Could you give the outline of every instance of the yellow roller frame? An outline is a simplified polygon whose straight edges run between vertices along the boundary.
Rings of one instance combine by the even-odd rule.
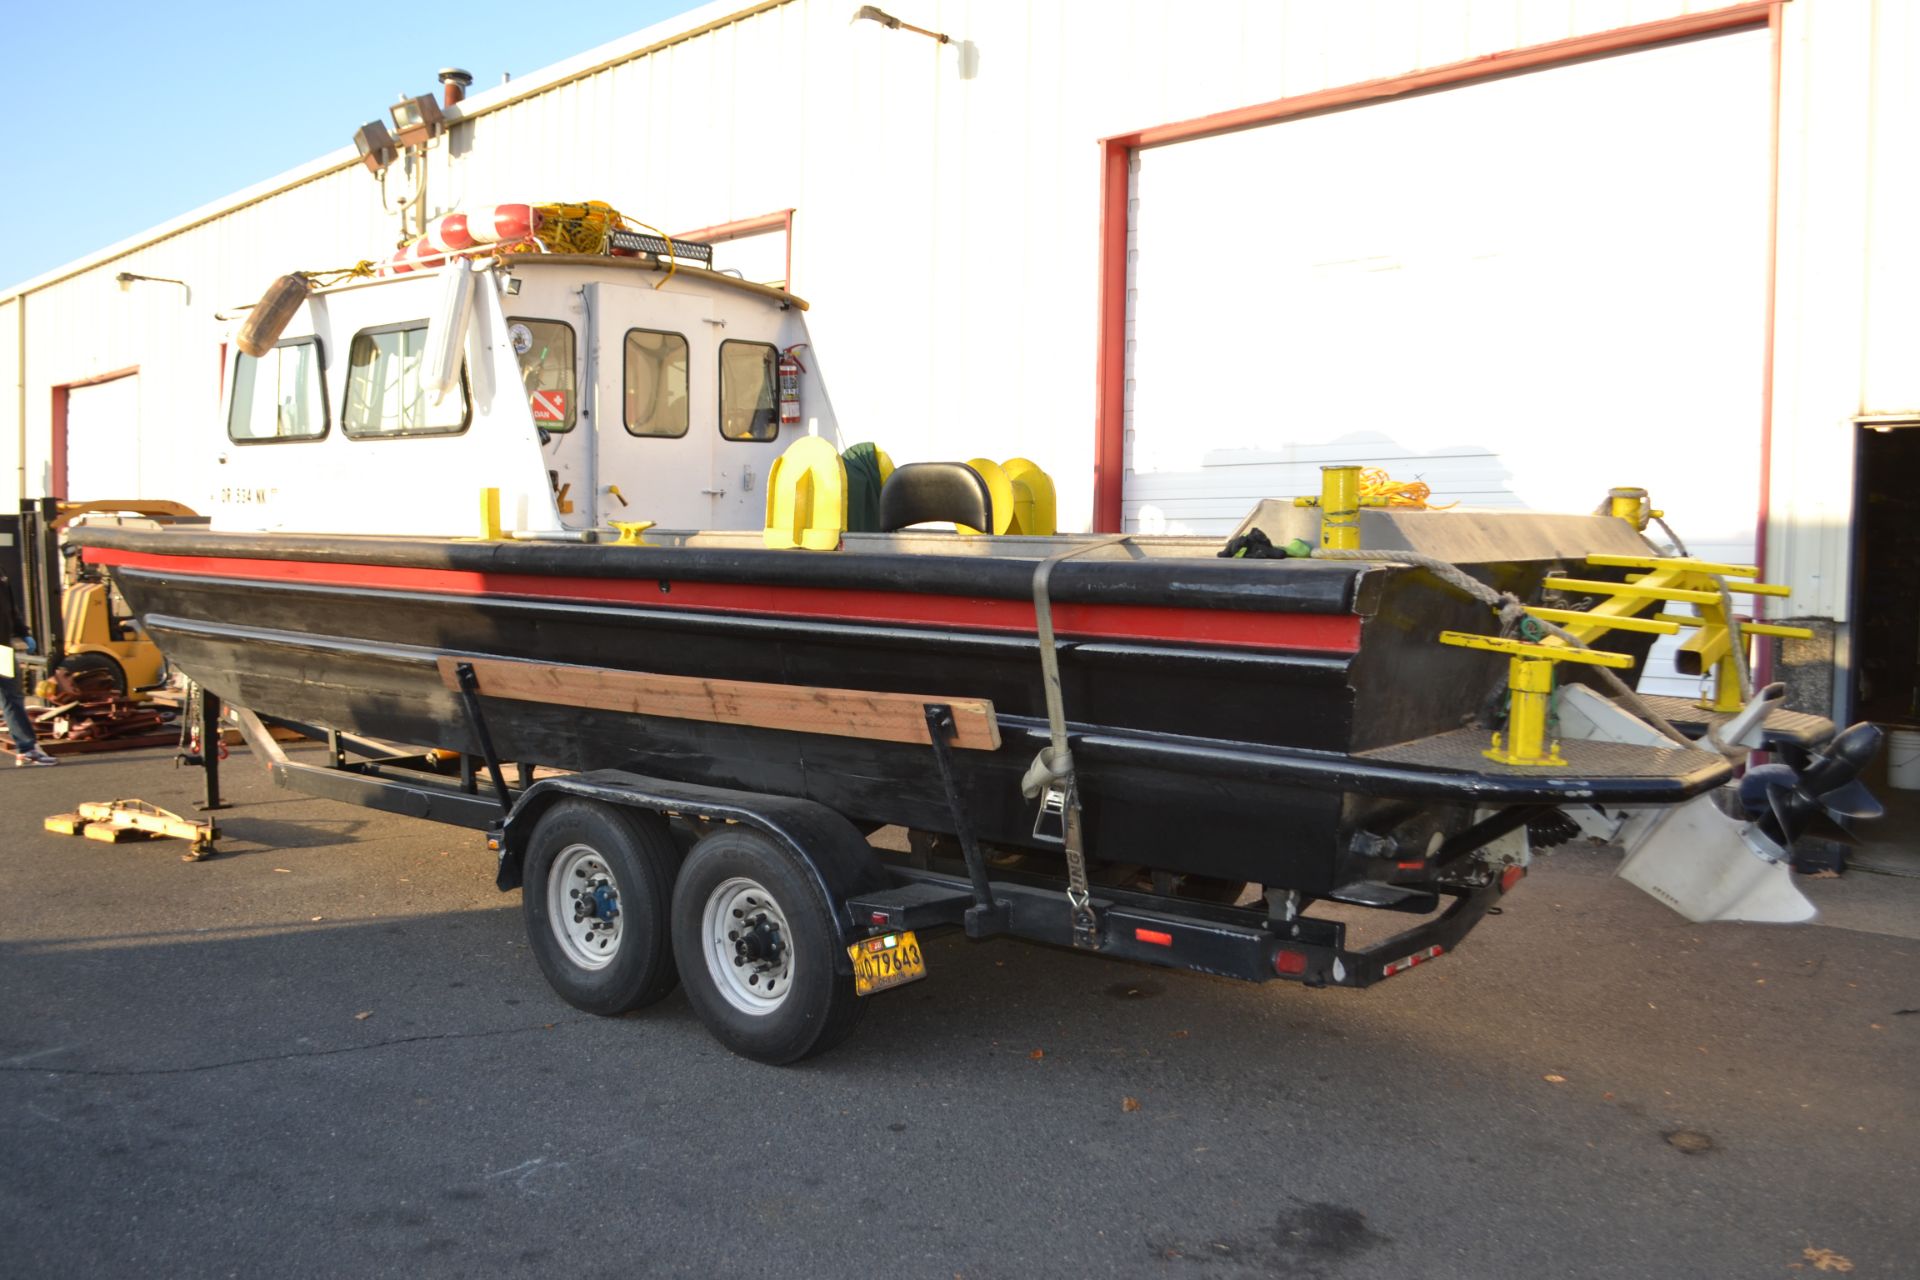
[[[996,462],[983,458],[969,459],[967,465],[978,473],[987,485],[991,499],[993,529],[982,531],[956,523],[956,529],[963,535],[977,535],[986,531],[996,535],[1008,533],[1014,523],[1016,502],[1014,486],[1006,471]]]
[[[766,525],[762,536],[765,546],[776,549],[836,550],[840,545],[848,522],[848,485],[845,465],[831,443],[821,437],[804,436],[796,440],[775,462],[767,478]]]
[[[1013,520],[1010,532],[1030,536],[1051,536],[1057,532],[1057,504],[1055,487],[1049,475],[1036,464],[1023,457],[1015,457],[1000,464],[1013,488]]]

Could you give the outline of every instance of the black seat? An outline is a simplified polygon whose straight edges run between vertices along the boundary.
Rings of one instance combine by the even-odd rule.
[[[987,533],[993,529],[992,499],[986,481],[972,467],[956,462],[911,463],[895,468],[882,487],[879,498],[880,531],[891,532],[919,523],[950,522]]]

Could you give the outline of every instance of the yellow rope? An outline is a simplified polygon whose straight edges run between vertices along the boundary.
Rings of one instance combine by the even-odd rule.
[[[609,231],[626,228],[626,220],[605,202],[588,201],[580,203],[560,203],[535,205],[541,219],[534,235],[549,252],[570,254],[597,255],[605,252]]]
[[[672,235],[638,220],[631,221],[603,201],[533,205],[541,220],[530,238],[493,244],[479,244],[464,250],[436,251],[433,256],[448,262],[458,259],[539,251],[561,254],[596,256],[606,254],[610,232],[638,227],[656,234],[667,243],[667,272],[653,287],[658,289],[678,270]],[[349,268],[297,273],[316,288],[328,287],[350,279],[375,277],[380,266],[365,259]],[[426,237],[417,237],[405,244],[408,249]]]
[[[603,201],[588,201],[583,203],[534,205],[541,218],[541,225],[534,235],[549,252],[594,255],[606,252],[608,236],[612,230],[628,230],[638,227],[661,237],[668,245],[666,274],[652,286],[659,289],[678,270],[672,235],[650,224],[629,219]]]
[[[371,278],[376,274],[376,264],[367,260],[361,260],[352,267],[319,271],[305,271],[293,273],[308,281],[309,285],[314,288],[327,288],[350,279]]]
[[[1385,469],[1367,468],[1361,471],[1359,491],[1363,500],[1371,498],[1381,500],[1370,505],[1379,505],[1420,509],[1443,510],[1456,506],[1458,502],[1436,506],[1429,503],[1431,487],[1420,481],[1403,482],[1393,480]]]

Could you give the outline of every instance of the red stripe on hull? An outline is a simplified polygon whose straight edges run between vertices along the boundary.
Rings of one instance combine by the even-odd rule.
[[[310,560],[278,560],[160,555],[91,548],[84,555],[91,564],[218,579],[247,579],[378,590],[603,603],[907,626],[940,626],[1029,634],[1037,629],[1030,601],[766,584],[729,584],[673,579],[670,592],[661,591],[658,579],[603,579],[383,566]],[[1053,605],[1056,632],[1079,637],[1256,648],[1351,653],[1359,648],[1359,618],[1351,614],[1306,614],[1190,609],[1167,606],[1062,602]]]

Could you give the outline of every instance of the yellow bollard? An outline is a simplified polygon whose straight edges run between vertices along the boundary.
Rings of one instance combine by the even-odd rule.
[[[1320,500],[1321,512],[1321,546],[1332,549],[1358,549],[1360,545],[1359,515],[1360,507],[1359,482],[1361,469],[1358,465],[1343,464],[1322,466],[1323,482]]]
[[[1652,516],[1648,492],[1644,488],[1628,487],[1618,487],[1609,490],[1609,514],[1633,524],[1636,530],[1644,531]]]

